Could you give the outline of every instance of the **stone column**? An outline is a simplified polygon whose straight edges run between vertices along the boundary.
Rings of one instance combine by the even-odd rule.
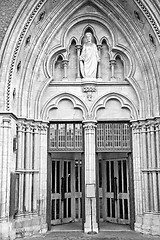
[[[132,130],[133,148],[133,162],[134,176],[134,180],[135,198],[135,213],[136,219],[135,224],[135,228],[138,232],[141,228],[142,224],[142,194],[141,175],[141,163],[140,165],[141,159],[141,153],[140,144],[141,146],[140,139],[140,129],[139,122],[136,122],[132,123]]]
[[[137,183],[137,197],[136,201],[137,209],[137,214],[142,214],[142,194],[141,190],[142,192],[141,183],[141,149],[140,132],[140,127],[142,127],[138,124],[136,127],[135,131],[136,143],[136,158],[134,159],[135,163],[135,171],[136,177],[135,179]]]
[[[152,164],[152,173],[153,189],[153,210],[156,212],[158,212],[158,199],[157,182],[157,174],[156,170],[157,166],[156,161],[156,144],[155,140],[156,135],[155,130],[155,122],[153,122],[155,121],[151,122],[151,148],[152,162],[151,160]]]
[[[15,160],[13,154],[13,128],[14,120],[11,115],[7,114],[6,115],[0,116],[0,164],[0,239],[15,239],[15,232],[14,225],[12,221],[11,222],[9,216],[10,198],[10,172],[15,170]],[[14,135],[15,137],[16,132],[15,130]]]
[[[1,159],[0,161],[2,162],[1,171],[1,200],[0,204],[1,208],[0,215],[1,219],[6,220],[6,219],[9,215],[9,198],[10,180],[10,162],[11,138],[11,119],[7,117],[2,119],[2,148]]]
[[[33,147],[32,143],[33,139],[32,138],[33,134],[32,129],[33,131],[31,124],[29,123],[27,123],[26,128],[26,150],[25,167],[25,211],[27,212],[31,212],[31,202],[32,184],[32,172],[31,174],[32,166],[32,155]]]
[[[101,70],[100,61],[98,64],[98,76],[96,77],[101,78]],[[102,45],[97,45],[99,56],[100,60],[101,58],[101,51]]]
[[[19,204],[19,208],[18,206],[19,213],[17,214],[23,213],[23,198],[24,180],[24,157],[25,137],[24,138],[25,132],[25,126],[23,122],[19,122],[17,125],[18,138],[17,142],[18,146],[17,153],[17,172],[19,172]]]
[[[95,132],[96,124],[95,126],[96,121],[92,121],[88,120],[89,121],[84,121],[84,127],[85,147],[85,217],[84,232],[86,233],[90,232],[94,232],[98,233],[98,228],[96,212],[96,162],[95,143]]]
[[[33,187],[33,212],[37,212],[38,209],[37,208],[38,203],[37,200],[38,202],[39,188],[39,180],[38,176],[39,172],[39,152],[40,148],[39,137],[40,136],[39,132],[39,128],[37,124],[35,122],[34,131],[34,154],[33,152],[34,156],[34,162],[33,166],[34,170]]]
[[[142,124],[142,128],[141,132],[142,138],[142,167],[144,171],[142,174],[143,193],[143,207],[144,207],[143,211],[146,212],[144,211],[148,210],[149,204],[148,198],[149,194],[148,189],[148,179],[147,172],[145,171],[147,168],[147,160],[148,162],[147,155],[147,146],[146,142],[147,138],[146,130],[146,126],[145,122],[143,123]]]
[[[67,80],[68,75],[67,72],[68,64],[68,60],[64,59],[66,60],[61,61],[63,62],[64,70],[64,78],[62,79]]]
[[[79,59],[80,55],[80,51],[82,47],[81,45],[76,45],[77,53],[77,79],[81,78],[80,77],[80,64]]]
[[[152,152],[151,137],[151,128],[150,121],[148,121],[147,124],[147,135],[148,149],[147,147],[148,151],[148,170],[149,170],[153,169],[152,168]],[[148,183],[149,189],[151,189],[150,193],[149,191],[150,199],[152,198],[153,198],[153,194],[152,181],[152,173],[149,171],[148,171],[149,175],[148,176]],[[153,199],[152,201],[150,200],[149,203],[149,208],[152,212],[153,210]]]
[[[158,170],[157,177],[158,175],[157,184],[159,186],[159,190],[158,193],[159,191],[159,196],[158,196],[160,200],[160,119],[157,120],[159,121],[157,121],[155,126],[156,136],[156,148],[157,164],[157,168]]]
[[[157,163],[157,168],[160,169],[160,160],[159,162],[160,156],[160,147],[159,149],[160,143],[160,123],[158,120],[155,125],[156,140],[156,149]]]
[[[112,59],[111,61],[110,59],[111,73],[111,81],[113,79],[114,81],[115,77],[115,68],[116,60]]]
[[[39,182],[40,186],[39,191],[39,204],[40,202],[39,210],[39,214],[44,216],[45,218],[46,214],[46,207],[47,189],[47,128],[48,128],[47,124],[43,123],[39,126],[41,127],[40,138],[40,155],[39,172],[40,170],[39,177]]]

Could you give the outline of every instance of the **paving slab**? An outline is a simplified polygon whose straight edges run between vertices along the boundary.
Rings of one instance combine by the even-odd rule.
[[[44,235],[31,237],[27,237],[23,238],[23,240],[93,240],[91,239],[96,240],[160,240],[160,237],[156,236],[152,236],[147,234],[143,234],[137,233],[133,231],[128,231],[122,232],[124,231],[118,232],[120,231],[112,232],[101,232],[97,234],[92,233],[90,234],[86,234],[82,232],[73,232],[69,231],[71,232],[48,232],[48,233]],[[22,240],[20,237],[19,240],[21,239]]]

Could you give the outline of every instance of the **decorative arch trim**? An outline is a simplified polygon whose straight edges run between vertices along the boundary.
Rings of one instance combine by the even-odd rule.
[[[81,110],[83,114],[83,120],[84,120],[86,115],[87,115],[88,110],[87,106],[83,103],[83,101],[74,95],[69,93],[61,93],[57,95],[53,97],[52,97],[48,100],[44,106],[41,111],[41,117],[42,119],[46,119],[47,121],[49,111],[53,108],[58,109],[58,106],[59,102],[66,99],[71,101],[74,107],[75,110],[76,108]]]
[[[137,119],[138,117],[138,110],[132,101],[125,96],[122,95],[117,93],[110,93],[108,94],[106,96],[106,94],[100,97],[93,106],[91,110],[93,113],[93,118],[96,119],[97,115],[97,111],[100,109],[105,109],[106,104],[109,100],[113,100],[115,99],[119,101],[121,105],[121,108],[126,108],[130,110],[131,114],[131,120]]]

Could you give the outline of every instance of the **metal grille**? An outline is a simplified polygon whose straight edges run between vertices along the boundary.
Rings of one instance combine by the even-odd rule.
[[[80,221],[82,217],[82,161],[81,159],[78,159],[74,160],[54,160],[52,161],[51,190],[51,205],[52,203],[51,210],[51,224],[55,225],[57,224],[68,223],[74,221]]]
[[[49,132],[50,140],[49,138],[50,145],[49,143],[50,150],[57,151],[65,150],[72,151],[72,150],[76,151],[82,151],[82,124],[80,123],[53,123],[51,124],[50,125],[50,134]]]
[[[120,123],[116,122],[118,123],[98,123],[97,126],[97,150],[100,151],[130,151],[131,140],[130,133],[130,127],[129,123]]]

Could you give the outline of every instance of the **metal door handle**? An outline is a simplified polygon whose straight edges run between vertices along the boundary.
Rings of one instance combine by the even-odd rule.
[[[65,197],[65,180],[63,176],[61,179],[61,201],[64,201]]]
[[[115,176],[114,181],[114,200],[117,201],[117,178]]]

